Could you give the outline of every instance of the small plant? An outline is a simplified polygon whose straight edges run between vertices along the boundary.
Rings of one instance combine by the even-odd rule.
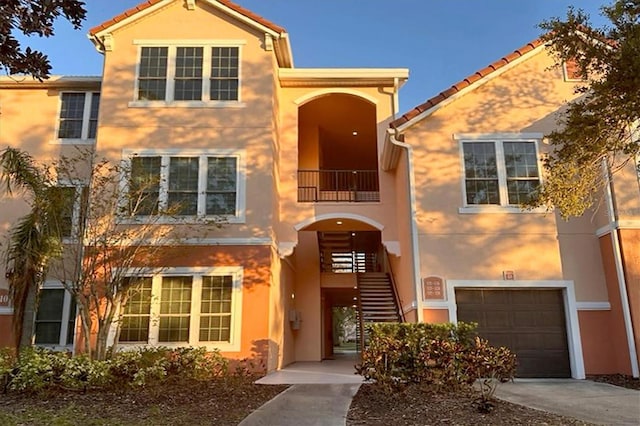
[[[486,340],[477,337],[474,324],[386,324],[373,324],[368,330],[370,337],[369,346],[362,352],[362,363],[356,367],[357,372],[372,381],[385,392],[395,392],[409,385],[417,385],[428,386],[437,390],[458,392],[468,389],[476,383],[480,386],[480,395],[475,404],[480,411],[489,412],[493,406],[491,401],[498,383],[513,379],[516,363],[515,356],[508,348],[491,346]]]

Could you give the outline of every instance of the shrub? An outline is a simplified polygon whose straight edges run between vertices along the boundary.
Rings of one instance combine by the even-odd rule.
[[[179,380],[209,380],[243,374],[238,370],[229,375],[228,362],[217,350],[208,353],[205,348],[148,348],[132,351],[116,352],[109,361],[94,361],[84,355],[73,357],[67,352],[58,352],[36,347],[30,347],[22,350],[17,360],[10,351],[0,353],[0,373],[5,381],[5,391],[9,390],[21,392],[36,392],[56,388],[85,391],[89,389],[106,388],[138,387],[162,383],[168,379]]]
[[[408,324],[384,323],[370,325],[367,329],[369,336],[369,344],[362,354],[362,362],[357,368],[358,373],[387,391],[393,391],[400,387],[410,384],[428,385],[436,388],[455,391],[472,386],[478,379],[485,378],[486,386],[482,388],[482,395],[490,399],[495,388],[486,387],[496,382],[512,379],[515,372],[515,355],[506,348],[497,348],[490,346],[486,340],[478,338],[475,331],[476,325],[463,323],[453,324]]]
[[[62,383],[62,376],[65,370],[65,366],[70,356],[67,352],[54,352],[44,349],[36,347],[28,347],[22,349],[9,378],[8,388],[12,390],[31,392],[42,390]]]
[[[16,361],[15,356],[15,349],[7,347],[0,349],[0,382],[2,386],[4,394],[7,392],[12,372]]]

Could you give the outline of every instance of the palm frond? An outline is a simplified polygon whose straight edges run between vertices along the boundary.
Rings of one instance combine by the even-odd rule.
[[[42,190],[46,183],[42,171],[37,165],[34,159],[27,152],[14,148],[8,147],[0,152],[0,187],[2,191],[11,195],[17,190],[29,192],[33,194],[37,194]]]

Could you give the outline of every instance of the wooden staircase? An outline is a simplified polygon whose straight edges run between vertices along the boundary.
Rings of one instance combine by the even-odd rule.
[[[357,319],[358,323],[356,340],[360,351],[362,344],[366,345],[367,339],[366,331],[362,337],[361,334],[365,329],[367,323],[394,322],[402,322],[402,318],[395,293],[393,287],[391,279],[388,273],[380,272],[358,273],[359,304],[357,311]]]

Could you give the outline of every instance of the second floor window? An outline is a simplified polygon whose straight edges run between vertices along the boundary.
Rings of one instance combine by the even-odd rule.
[[[241,195],[239,155],[204,155],[154,155],[136,156],[131,159],[131,165],[129,185],[129,199],[130,211],[135,215],[151,215],[163,210],[177,216],[216,216],[237,217],[241,215]]]
[[[88,187],[81,185],[74,186],[70,185],[63,185],[51,188],[51,202],[59,206],[59,217],[56,224],[59,235],[63,238],[75,238],[80,233],[84,209],[88,200]]]
[[[100,94],[93,92],[66,92],[61,94],[61,103],[58,130],[57,135],[58,139],[73,139],[80,140],[95,139],[96,136]]]
[[[527,201],[530,194],[537,189],[540,183],[540,178],[537,154],[535,141],[463,141],[462,146],[464,161],[465,185],[465,197],[466,205],[518,205]]]
[[[140,59],[138,73],[136,101],[161,101],[165,102],[184,101],[198,101],[202,102],[219,101],[239,101],[239,55],[240,51],[239,47],[229,46],[145,46],[140,48]]]

